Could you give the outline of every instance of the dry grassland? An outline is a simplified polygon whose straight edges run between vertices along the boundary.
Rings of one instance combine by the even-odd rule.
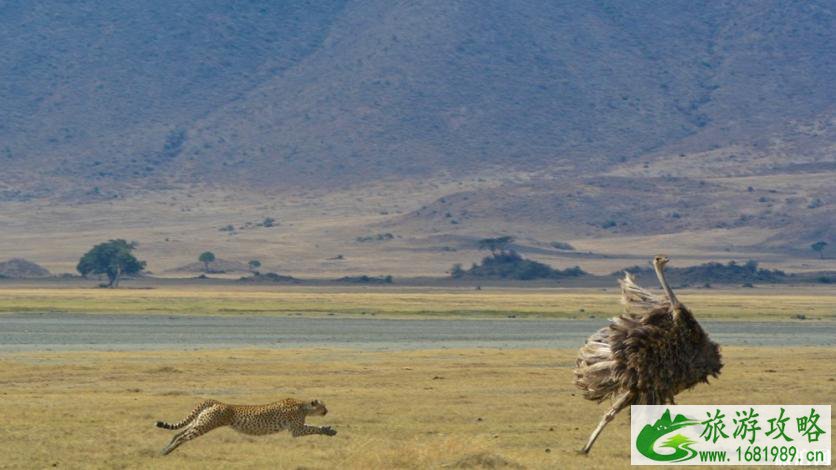
[[[619,416],[605,432],[589,457],[576,454],[605,408],[583,400],[571,385],[574,350],[430,350],[381,353],[325,349],[271,350],[164,352],[25,353],[0,355],[0,468],[243,468],[316,469],[345,468],[621,468],[629,465],[628,414]],[[793,348],[779,349],[730,347],[724,350],[726,366],[720,379],[679,396],[682,404],[834,403],[835,348]],[[262,403],[289,396],[324,399],[330,414],[309,420],[314,425],[332,424],[340,433],[334,437],[315,436],[293,439],[287,433],[257,438],[242,436],[228,429],[216,430],[163,457],[158,454],[173,433],[153,427],[155,419],[176,420],[185,416],[200,399],[210,397],[235,403]]]
[[[519,289],[487,289],[480,291],[469,289],[384,289],[301,287],[254,288],[222,286],[143,289],[47,288],[0,288],[0,312],[143,313],[233,315],[309,314],[314,315],[341,314],[394,316],[481,317],[516,315],[555,318],[586,318],[592,316],[611,316],[620,312],[617,289],[595,290]],[[766,289],[744,291],[681,291],[682,300],[704,319],[787,320],[802,312],[808,319],[836,319],[836,294],[821,289],[797,294]]]

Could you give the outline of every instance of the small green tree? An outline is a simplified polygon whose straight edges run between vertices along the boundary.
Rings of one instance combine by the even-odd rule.
[[[258,270],[261,266],[261,262],[258,260],[250,260],[248,263],[249,268],[254,274],[258,274]]]
[[[821,259],[824,259],[823,254],[825,248],[828,244],[827,242],[823,241],[818,241],[810,245],[812,250],[819,253]]]
[[[106,274],[109,281],[106,287],[117,288],[121,278],[124,274],[137,274],[145,268],[146,263],[133,256],[131,252],[139,245],[135,242],[128,242],[122,239],[116,239],[96,245],[81,257],[76,269],[85,278],[90,274]]]
[[[200,262],[204,263],[204,271],[208,273],[209,271],[209,264],[215,261],[216,258],[213,252],[208,251],[205,252],[201,253],[198,259]]]

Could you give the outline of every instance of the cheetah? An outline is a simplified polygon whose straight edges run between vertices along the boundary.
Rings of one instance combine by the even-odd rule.
[[[318,434],[333,436],[338,432],[329,426],[312,426],[304,424],[306,417],[312,415],[326,416],[327,409],[321,400],[303,401],[292,399],[285,399],[280,401],[264,405],[232,405],[213,400],[207,400],[200,404],[182,421],[172,424],[161,421],[156,422],[156,427],[172,430],[185,428],[173,437],[171,441],[162,451],[162,455],[167,455],[185,442],[196,438],[218,427],[229,426],[241,433],[251,435],[264,435],[289,430],[294,437]]]

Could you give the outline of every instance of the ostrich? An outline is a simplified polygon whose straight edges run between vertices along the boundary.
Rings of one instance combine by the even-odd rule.
[[[674,395],[701,382],[708,383],[708,375],[717,377],[722,367],[719,346],[710,340],[690,311],[678,301],[665,279],[664,268],[669,261],[667,256],[654,257],[653,266],[667,298],[659,298],[635,284],[633,277],[628,272],[620,282],[625,313],[613,319],[610,325],[595,332],[579,350],[575,374],[575,385],[584,391],[584,398],[600,402],[608,398],[613,400],[612,405],[593,432],[581,452],[587,454],[603,429],[624,407],[633,404],[674,404]]]

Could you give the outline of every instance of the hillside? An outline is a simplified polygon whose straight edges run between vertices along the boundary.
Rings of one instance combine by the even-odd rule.
[[[50,272],[37,264],[20,258],[14,258],[9,260],[0,262],[0,278],[26,279],[29,278],[41,278],[50,276]]]
[[[680,143],[687,151],[706,146],[769,140],[767,133],[784,134],[788,120],[800,126],[832,125],[834,59],[832,6],[827,2],[696,3],[683,1],[591,2],[569,5],[546,2],[394,2],[371,0],[356,2],[255,2],[232,6],[222,2],[86,1],[69,4],[47,1],[5,2],[0,19],[2,98],[7,115],[0,133],[8,166],[16,170],[48,168],[55,177],[70,175],[103,183],[135,179],[254,182],[269,186],[294,182],[360,181],[385,175],[404,176],[489,165],[532,169],[547,165],[589,169],[591,165],[628,159]],[[804,149],[813,160],[822,143],[812,141]],[[711,142],[692,137],[711,134]]]
[[[466,240],[503,233],[513,235],[536,252],[556,240],[569,240],[595,255],[591,261],[628,260],[662,249],[698,260],[752,256],[781,267],[826,268],[807,247],[816,240],[833,240],[836,125],[832,77],[836,75],[832,3],[824,1],[705,2],[646,0],[633,2],[433,1],[209,2],[13,0],[0,4],[0,164],[0,223],[5,224],[0,257],[22,254],[57,268],[71,267],[75,250],[115,235],[137,240],[168,269],[190,262],[201,248],[225,249],[245,261],[255,255],[298,273],[386,274],[403,269],[402,257],[409,257],[413,274],[436,273],[448,264],[450,246],[437,240]],[[288,214],[291,222],[275,231],[218,232],[217,227]],[[38,254],[44,243],[61,235],[69,254]],[[356,237],[393,232],[400,238],[379,244],[356,244]],[[326,259],[344,253],[346,263]],[[609,261],[591,269],[617,268]]]

